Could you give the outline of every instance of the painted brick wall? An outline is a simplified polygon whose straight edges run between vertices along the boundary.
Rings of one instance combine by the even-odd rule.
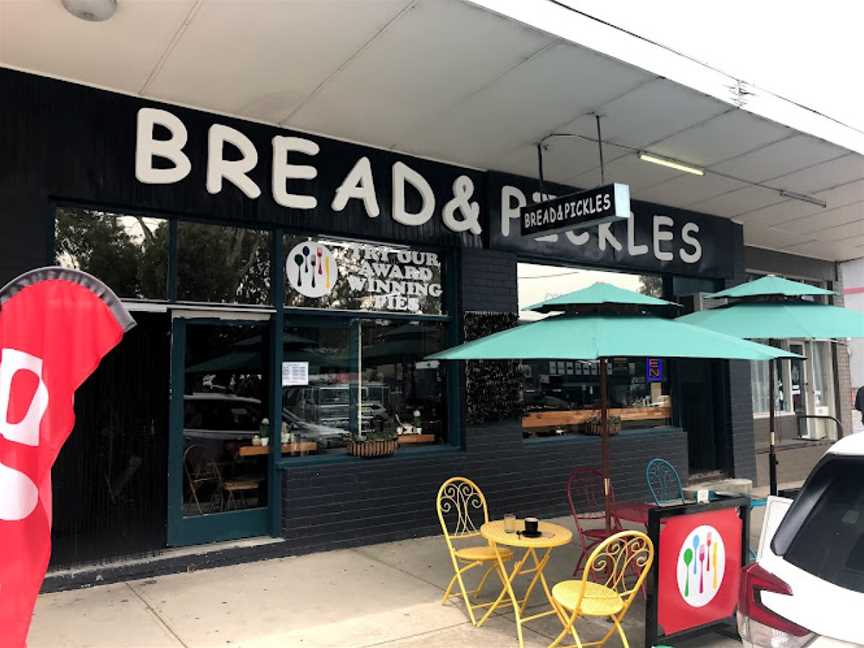
[[[750,362],[743,361],[730,361],[726,363],[728,379],[725,386],[729,395],[726,405],[729,409],[727,413],[728,432],[732,441],[731,448],[732,477],[752,480],[756,483],[757,477],[753,424]],[[743,246],[743,230],[739,230],[737,244],[733,246],[732,253],[736,254],[735,267],[735,276],[726,282],[726,288],[745,282],[747,265],[744,254],[746,250]]]
[[[517,274],[517,263],[516,256],[510,253],[487,250],[471,250],[462,254],[462,272],[461,279],[462,307],[464,311],[495,312],[518,312]]]
[[[568,513],[564,489],[568,473],[577,466],[597,466],[600,462],[598,439],[584,436],[523,442],[519,424],[512,422],[466,429],[465,449],[412,455],[405,451],[389,459],[358,460],[328,465],[288,467],[283,474],[283,535],[295,554],[435,534],[440,531],[435,513],[435,497],[440,484],[450,476],[465,475],[476,481],[485,491],[493,518],[512,511],[520,516],[533,514],[544,518]],[[612,439],[610,456],[613,481],[619,499],[644,500],[648,495],[643,471],[646,462],[657,455],[669,459],[687,480],[686,434],[674,427],[641,432],[625,433]]]

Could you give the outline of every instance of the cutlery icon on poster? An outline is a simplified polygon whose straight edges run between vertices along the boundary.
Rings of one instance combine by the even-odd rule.
[[[306,241],[295,245],[286,256],[286,274],[290,288],[306,297],[313,298],[321,298],[331,293],[338,279],[338,267],[335,255],[327,246],[310,241]]]
[[[692,530],[683,540],[678,552],[677,581],[681,598],[690,606],[696,608],[703,607],[712,601],[722,587],[724,582],[726,553],[723,538],[713,526],[703,525]]]

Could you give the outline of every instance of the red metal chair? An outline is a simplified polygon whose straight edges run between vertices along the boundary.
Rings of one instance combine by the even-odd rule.
[[[577,530],[577,534],[581,549],[580,557],[572,575],[577,576],[585,560],[595,546],[623,529],[620,521],[612,514],[610,528],[606,529],[603,478],[601,471],[588,467],[581,467],[572,471],[568,478],[566,488],[568,503]],[[610,482],[610,508],[614,509],[614,490]],[[602,523],[599,529],[593,525],[598,522]]]

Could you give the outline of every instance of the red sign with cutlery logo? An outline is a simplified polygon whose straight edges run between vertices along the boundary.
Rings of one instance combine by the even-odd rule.
[[[733,615],[736,609],[740,570],[742,566],[742,522],[737,507],[670,517],[662,525],[659,557],[658,622],[665,636],[726,619]]]

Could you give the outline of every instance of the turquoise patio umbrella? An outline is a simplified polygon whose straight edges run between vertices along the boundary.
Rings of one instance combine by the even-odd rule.
[[[674,303],[602,283],[596,283],[589,287],[533,305],[530,310],[559,314],[490,335],[429,356],[433,360],[507,360],[526,359],[599,360],[602,470],[606,495],[607,527],[609,523],[608,394],[608,359],[619,357],[647,357],[769,360],[780,357],[801,357],[785,351],[659,316],[679,306]]]
[[[735,287],[709,295],[708,299],[726,299],[731,301],[726,305],[697,312],[681,317],[676,321],[743,338],[772,340],[777,339],[823,339],[864,337],[864,314],[848,309],[812,301],[813,298],[834,295],[828,290],[770,275]],[[775,369],[773,361],[769,366],[769,474],[771,494],[777,494],[777,469],[775,427]]]

